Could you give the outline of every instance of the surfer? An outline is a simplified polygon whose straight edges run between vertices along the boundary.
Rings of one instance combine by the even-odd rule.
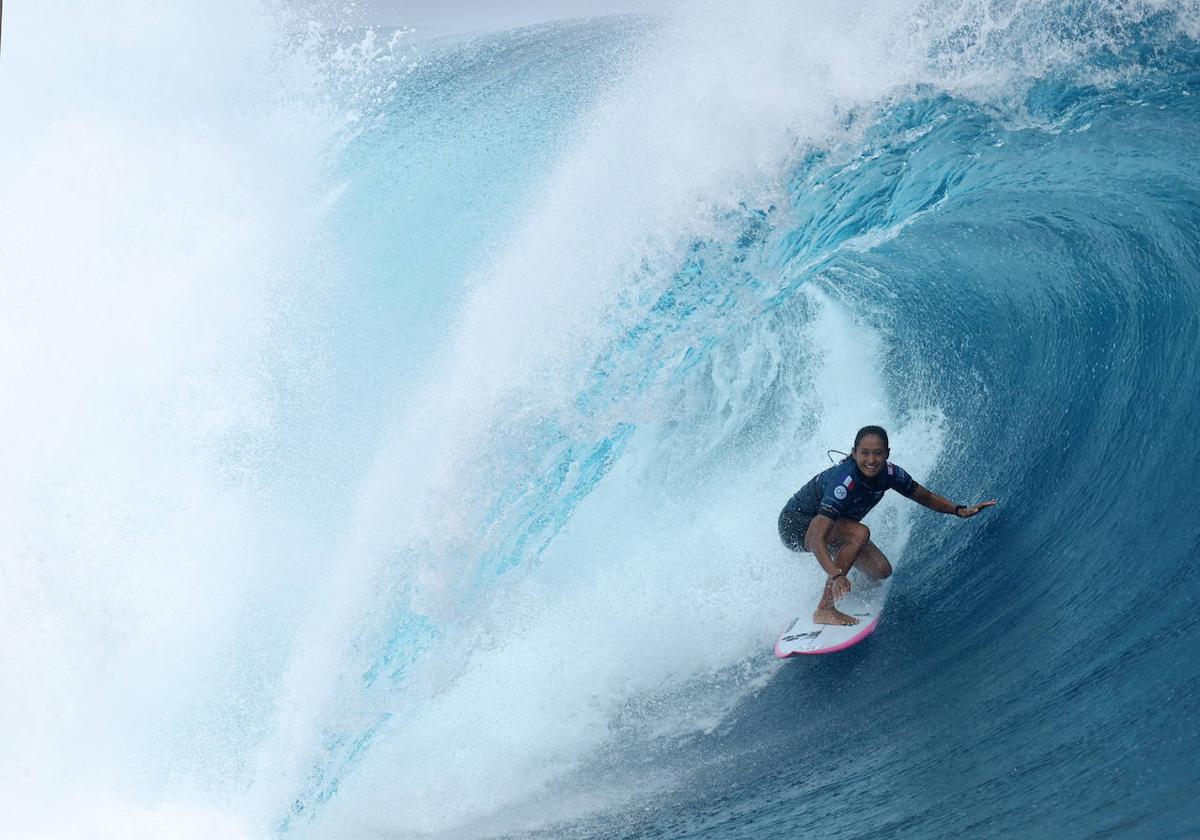
[[[779,533],[784,544],[793,551],[813,553],[828,576],[821,599],[813,615],[814,624],[856,625],[858,619],[836,609],[835,601],[852,591],[847,572],[856,565],[870,578],[879,581],[891,575],[892,568],[887,558],[870,539],[870,530],[859,521],[882,499],[886,490],[892,489],[934,511],[969,518],[997,503],[995,499],[968,506],[957,504],[924,488],[902,469],[888,461],[889,449],[887,432],[880,426],[865,426],[856,434],[851,455],[813,478],[791,497],[779,516]]]

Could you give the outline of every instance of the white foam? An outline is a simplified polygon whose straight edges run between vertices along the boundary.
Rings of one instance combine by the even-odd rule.
[[[99,787],[91,789],[63,792],[53,808],[41,809],[38,803],[23,802],[22,807],[7,816],[4,826],[4,836],[13,840],[173,840],[251,840],[259,835],[243,822],[225,812],[202,805],[182,802],[161,802],[149,804],[122,798],[110,788]]]
[[[129,2],[99,6],[46,2],[4,9],[4,154],[0,156],[0,391],[0,458],[5,464],[0,486],[0,652],[5,690],[0,698],[0,833],[6,837],[205,836],[205,826],[226,826],[222,806],[182,804],[220,798],[246,784],[246,763],[265,723],[264,674],[279,668],[293,612],[280,572],[304,577],[304,524],[271,506],[283,385],[319,357],[319,346],[294,341],[306,325],[303,265],[319,215],[318,168],[333,126],[305,90],[281,96],[278,82],[289,60],[277,47],[277,21],[246,3]]]

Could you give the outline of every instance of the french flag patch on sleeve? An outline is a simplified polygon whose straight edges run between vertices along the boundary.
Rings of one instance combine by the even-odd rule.
[[[833,496],[840,501],[847,499],[848,491],[855,485],[851,476],[847,476],[842,483],[836,486],[833,491]]]

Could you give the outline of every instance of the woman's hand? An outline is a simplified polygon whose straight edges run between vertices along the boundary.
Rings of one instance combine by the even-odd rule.
[[[851,584],[846,574],[842,573],[831,578],[831,592],[832,598],[836,600],[848,594],[851,590]]]
[[[994,498],[993,500],[985,501],[972,506],[959,506],[956,510],[956,515],[960,518],[970,518],[977,514],[984,509],[988,507],[993,506],[998,502]]]

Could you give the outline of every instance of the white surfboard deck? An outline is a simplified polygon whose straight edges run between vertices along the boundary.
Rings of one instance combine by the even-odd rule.
[[[826,625],[813,623],[812,614],[816,604],[805,606],[802,613],[790,623],[776,643],[774,652],[779,659],[799,655],[826,654],[844,650],[860,642],[873,632],[880,618],[891,584],[890,577],[878,584],[865,584],[861,588],[856,584],[851,593],[836,602],[837,609],[860,619],[856,625]]]

